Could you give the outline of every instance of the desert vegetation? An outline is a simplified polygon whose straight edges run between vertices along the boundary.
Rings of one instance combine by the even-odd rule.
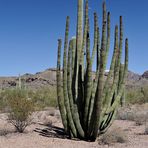
[[[9,103],[9,99],[12,98],[16,98],[16,92],[17,92],[21,93],[19,94],[26,97],[24,98],[28,98],[33,102],[34,106],[34,109],[37,110],[42,110],[46,107],[57,107],[56,91],[56,87],[43,87],[45,88],[41,88],[37,90],[21,89],[13,89],[15,88],[9,89],[1,90],[0,95],[0,108],[1,112],[6,112],[10,110]]]
[[[122,129],[118,128],[112,128],[112,129],[108,131],[103,135],[102,134],[101,138],[97,141],[101,144],[113,145],[115,143],[127,143],[128,141],[128,137],[126,133]]]
[[[67,16],[66,21],[64,47],[62,59],[62,39],[58,39],[57,63],[57,67],[54,71],[52,68],[52,81],[47,78],[48,72],[38,73],[33,76],[29,74],[21,77],[20,75],[14,79],[4,81],[7,87],[6,88],[2,86],[0,90],[0,147],[4,146],[8,147],[13,143],[13,147],[20,148],[28,147],[28,145],[39,148],[54,147],[61,147],[61,143],[65,147],[76,147],[80,148],[85,147],[120,147],[143,147],[147,146],[148,132],[148,84],[147,75],[143,78],[137,76],[136,81],[132,81],[132,87],[128,83],[129,79],[128,78],[128,39],[126,38],[124,44],[123,27],[123,20],[121,15],[119,18],[119,25],[115,25],[114,36],[114,48],[109,71],[106,73],[106,66],[108,62],[108,56],[110,47],[111,29],[110,24],[111,18],[111,14],[107,11],[105,2],[103,2],[102,15],[102,25],[100,28],[97,13],[94,13],[94,36],[91,43],[90,37],[91,38],[90,32],[91,28],[90,24],[88,0],[83,4],[84,0],[78,0],[77,11],[77,17],[76,36],[70,38],[70,17]],[[94,62],[96,64],[95,71],[93,67]],[[141,79],[144,83],[138,83]],[[124,63],[122,63],[122,58],[124,59]],[[90,46],[92,42],[94,46]]]
[[[31,119],[30,117],[32,113],[34,110],[34,105],[31,99],[28,98],[27,94],[24,90],[16,89],[14,90],[12,90],[8,93],[7,91],[7,98],[8,106],[10,110],[8,113],[8,122],[9,122],[13,125],[14,125],[17,131],[21,133],[22,133],[29,124],[31,124]]]
[[[140,86],[142,87],[133,88],[126,91],[126,98],[125,96],[126,100],[125,99],[127,105],[129,103],[132,104],[139,104],[148,103],[148,86]]]
[[[119,34],[118,31],[118,25],[115,26],[114,45],[114,49],[111,63],[109,72],[106,81],[104,76],[107,62],[108,54],[110,46],[110,12],[107,12],[105,2],[103,2],[102,30],[101,43],[100,40],[100,28],[98,25],[98,17],[96,13],[94,13],[94,43],[92,52],[91,56],[90,47],[90,30],[88,6],[88,1],[86,0],[85,5],[85,12],[83,16],[83,0],[78,0],[76,34],[76,38],[72,38],[69,42],[69,25],[70,19],[68,15],[66,20],[65,37],[64,45],[63,64],[63,90],[61,84],[61,50],[62,40],[60,39],[58,40],[57,73],[57,94],[58,102],[63,124],[65,131],[69,136],[86,140],[94,141],[98,135],[103,134],[110,126],[116,112],[116,109],[119,105],[122,99],[124,94],[125,80],[127,74],[128,66],[128,39],[125,39],[125,59],[124,64],[121,63],[123,43],[123,23],[122,16],[120,16],[119,27]],[[95,75],[95,79],[93,81],[92,74],[92,64],[93,66],[95,55],[96,57],[96,63],[97,63]],[[84,28],[83,25],[83,17],[84,17]]]

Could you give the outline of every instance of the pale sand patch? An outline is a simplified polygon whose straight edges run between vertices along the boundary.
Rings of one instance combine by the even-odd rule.
[[[44,111],[42,112],[34,113],[35,119],[33,124],[26,128],[25,133],[21,134],[17,133],[14,132],[14,127],[7,123],[7,118],[6,114],[0,114],[0,132],[1,130],[5,130],[9,133],[3,136],[0,136],[0,148],[104,148],[109,146],[107,145],[100,145],[99,146],[98,141],[94,142],[90,142],[71,140],[64,137],[66,136],[59,135],[57,134],[53,135],[49,132],[51,132],[51,128],[50,127],[45,125],[46,124],[53,125],[58,127],[62,127],[61,120],[56,116],[52,116]],[[121,143],[116,143],[109,147],[116,148],[126,148],[124,147],[133,148],[147,148],[148,146],[148,135],[141,134],[144,133],[145,126],[144,125],[138,126],[135,125],[135,123],[130,121],[117,120],[113,123],[112,127],[119,127],[126,132],[127,135],[129,140],[127,143],[119,144]],[[43,132],[42,131],[42,129],[44,133],[45,131],[45,135],[43,137],[39,132]],[[34,130],[39,131],[35,132]]]

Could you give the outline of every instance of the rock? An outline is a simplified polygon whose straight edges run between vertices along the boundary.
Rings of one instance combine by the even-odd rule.
[[[148,79],[148,71],[145,71],[142,75],[143,78]]]
[[[55,110],[54,108],[49,108],[48,110],[36,112],[33,113],[31,118],[32,118],[34,123],[37,123],[50,124],[57,122],[60,118],[60,114],[59,110]]]
[[[16,82],[14,81],[10,81],[7,83],[11,86],[16,86]]]

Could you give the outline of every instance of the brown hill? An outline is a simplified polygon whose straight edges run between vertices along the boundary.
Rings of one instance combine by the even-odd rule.
[[[56,69],[51,69],[51,68],[42,72],[38,72],[35,74],[29,74],[27,73],[21,76],[21,77],[23,84],[27,86],[28,88],[35,89],[42,87],[51,86],[55,86],[56,84]],[[144,72],[144,74],[142,75],[137,74],[133,72],[129,71],[128,74],[126,81],[126,87],[129,88],[141,87],[147,85],[148,87],[148,71]],[[3,89],[7,88],[16,87],[18,83],[18,77],[0,77],[0,88]],[[106,74],[107,76],[107,73]]]

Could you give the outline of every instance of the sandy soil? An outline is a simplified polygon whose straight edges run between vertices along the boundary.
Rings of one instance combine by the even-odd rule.
[[[98,141],[94,142],[87,142],[67,139],[67,137],[62,134],[62,129],[56,127],[62,127],[60,119],[58,114],[55,115],[54,111],[52,109],[52,114],[51,112],[45,111],[34,113],[34,123],[28,127],[26,128],[25,133],[21,134],[20,133],[16,133],[13,127],[7,121],[7,114],[0,114],[0,148],[103,148],[107,147],[118,148],[126,148],[124,147],[133,148],[147,148],[148,146],[148,135],[144,135],[143,132],[144,134],[145,125],[137,126],[136,126],[134,122],[130,121],[122,120],[115,120],[112,126],[113,127],[118,127],[125,131],[128,137],[128,142],[126,143],[120,144],[122,143],[116,143],[110,146],[106,145],[102,145],[98,144]],[[56,126],[51,128],[51,125]]]

